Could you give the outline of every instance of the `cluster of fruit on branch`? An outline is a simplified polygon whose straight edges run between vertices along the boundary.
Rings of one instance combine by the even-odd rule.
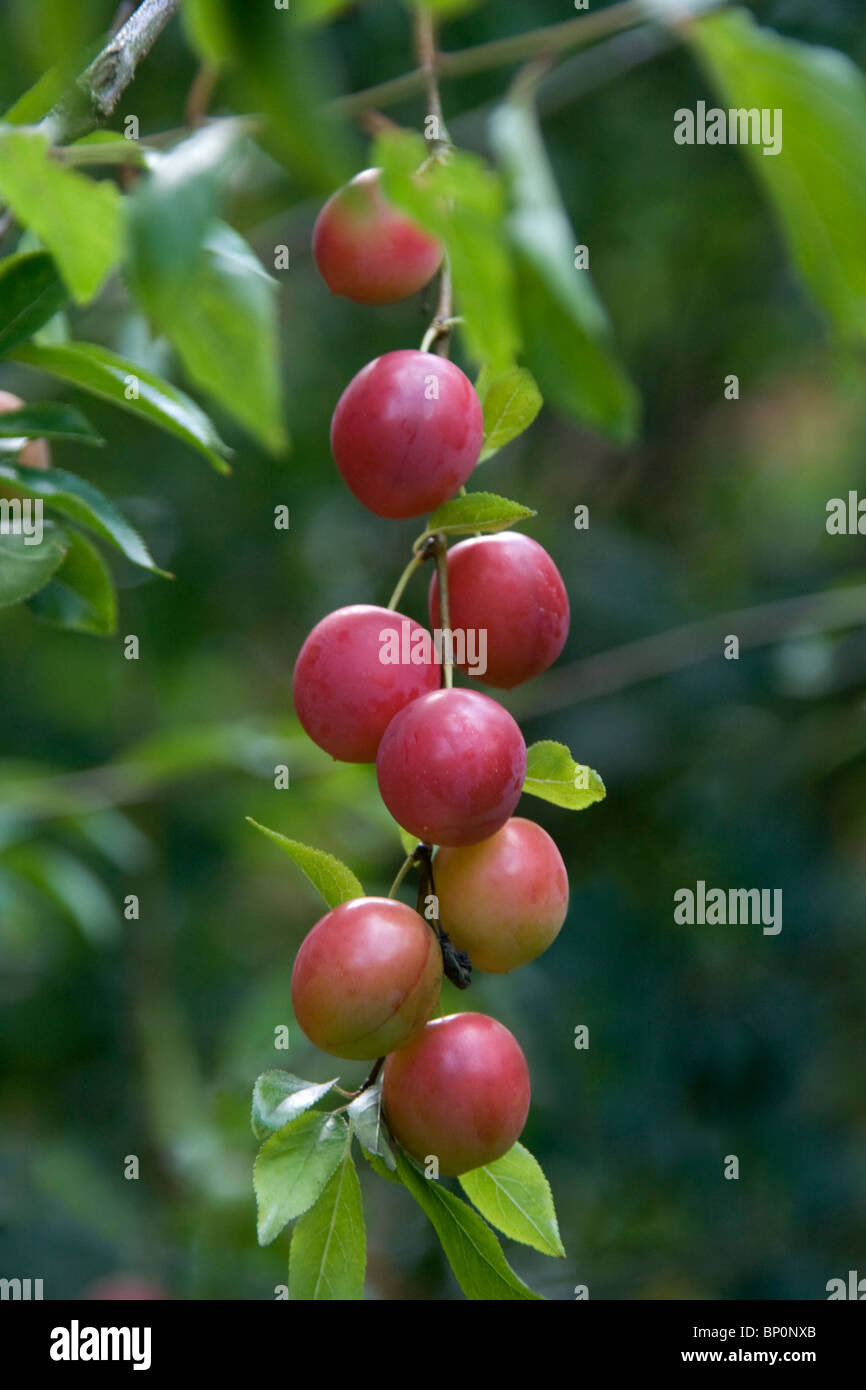
[[[325,1052],[352,1060],[385,1058],[381,1102],[390,1132],[410,1156],[425,1163],[435,1156],[440,1174],[455,1175],[489,1164],[508,1152],[523,1130],[531,1095],[524,1053],[510,1031],[492,1017],[470,1012],[433,1019],[444,972],[459,986],[469,982],[469,965],[500,974],[532,960],[551,944],[566,917],[569,884],[561,856],[549,834],[530,820],[514,816],[527,772],[526,746],[517,723],[501,704],[475,689],[453,687],[449,660],[442,665],[428,646],[413,643],[421,625],[393,610],[359,603],[328,614],[308,635],[295,666],[293,686],[297,715],[311,739],[338,760],[375,763],[382,800],[400,827],[419,843],[406,862],[422,869],[418,912],[393,898],[359,897],[334,907],[306,936],[295,961],[291,992],[298,1025]],[[398,349],[363,366],[346,388],[332,416],[331,445],[336,465],[353,495],[378,517],[401,519],[428,515],[461,490],[478,462],[484,435],[481,401],[461,369],[435,351]],[[569,608],[565,586],[549,554],[527,535],[501,532],[467,538],[448,551],[445,537],[433,533],[415,557],[437,559],[428,594],[431,629],[486,634],[485,684],[508,690],[542,673],[560,654],[568,632]],[[330,290],[367,304],[392,303],[420,290],[441,266],[443,247],[385,199],[377,170],[366,170],[328,200],[315,225],[312,252]],[[412,660],[385,660],[385,640],[397,623],[408,633]]]

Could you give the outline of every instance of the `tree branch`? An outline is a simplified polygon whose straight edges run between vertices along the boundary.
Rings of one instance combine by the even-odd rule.
[[[69,143],[89,133],[110,117],[124,92],[133,80],[138,64],[146,55],[180,6],[181,0],[143,0],[143,2],[79,77],[71,91],[51,110],[38,127],[55,144]]]
[[[532,717],[606,695],[692,666],[713,657],[721,657],[724,636],[737,635],[741,649],[771,645],[793,638],[866,625],[866,584],[805,595],[724,613],[605,651],[549,672],[536,681],[532,693],[515,701],[515,711],[522,717]]]
[[[647,22],[647,8],[638,0],[624,0],[606,9],[552,25],[452,52],[438,52],[435,65],[440,78],[459,77],[522,61],[537,55],[579,48],[623,30]],[[331,114],[345,119],[369,108],[381,109],[425,90],[430,68],[422,64],[411,72],[356,93],[348,94],[329,103],[326,109]]]

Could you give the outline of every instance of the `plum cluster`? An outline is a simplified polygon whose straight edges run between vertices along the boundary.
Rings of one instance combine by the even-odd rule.
[[[442,985],[444,941],[482,970],[504,973],[536,958],[555,939],[567,914],[568,880],[557,846],[539,825],[514,815],[526,775],[526,747],[518,725],[500,703],[476,689],[441,687],[442,668],[420,624],[390,609],[358,603],[328,614],[312,629],[298,656],[292,684],[297,715],[309,737],[337,760],[376,764],[379,791],[388,810],[426,853],[431,889],[435,871],[435,929],[425,916],[393,898],[361,897],[332,908],[309,932],[295,960],[291,993],[298,1023],[312,1043],[331,1054],[352,1060],[384,1058],[383,1105],[391,1132],[409,1153],[422,1161],[435,1154],[442,1174],[456,1175],[493,1161],[508,1151],[523,1129],[530,1101],[529,1068],[511,1032],[492,1017],[470,1012],[432,1019]],[[354,496],[376,515],[397,520],[426,515],[459,492],[477,464],[483,441],[482,408],[473,385],[458,367],[437,353],[399,349],[368,362],[346,387],[332,416],[331,447],[338,470]],[[429,589],[429,626],[485,632],[488,657],[482,679],[493,688],[510,689],[543,672],[560,654],[568,632],[569,606],[563,581],[546,550],[524,534],[502,533],[465,539],[446,553]],[[389,304],[421,290],[442,264],[442,246],[386,200],[378,169],[363,171],[324,205],[314,228],[312,253],[329,289],[364,304]],[[383,635],[400,625],[412,660],[383,660]],[[479,678],[468,664],[461,667],[471,681]]]

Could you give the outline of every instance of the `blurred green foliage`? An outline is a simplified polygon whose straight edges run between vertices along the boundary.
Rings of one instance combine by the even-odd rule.
[[[826,501],[866,485],[862,373],[801,287],[755,173],[737,149],[674,145],[673,111],[714,95],[689,49],[664,43],[649,56],[628,33],[566,61],[538,89],[543,137],[569,222],[590,253],[592,275],[625,367],[643,400],[643,434],[629,448],[611,445],[551,408],[484,467],[481,485],[538,511],[526,529],[550,549],[572,596],[572,628],[561,672],[507,698],[530,740],[558,739],[605,778],[607,800],[577,815],[534,800],[525,807],[561,844],[573,886],[569,920],[549,954],[512,977],[477,977],[470,1006],[499,1016],[527,1051],[535,1098],[524,1141],[551,1179],[567,1256],[558,1262],[509,1243],[514,1270],[548,1298],[567,1298],[584,1282],[593,1298],[823,1298],[826,1281],[857,1265],[866,1239],[866,1101],[862,1084],[866,822],[865,625],[778,626],[734,661],[723,660],[724,621],[713,656],[644,668],[618,653],[591,665],[584,659],[710,616],[866,582],[862,538],[826,535]],[[106,640],[41,625],[26,607],[2,609],[0,770],[0,1271],[44,1279],[46,1298],[72,1297],[113,1269],[153,1276],[176,1298],[269,1298],[286,1279],[286,1239],[256,1247],[249,1098],[253,1077],[277,1066],[324,1082],[333,1063],[306,1045],[290,1013],[290,963],[321,906],[301,875],[244,817],[339,855],[371,892],[386,892],[402,853],[369,768],[333,764],[303,737],[291,714],[291,664],[310,625],[340,603],[386,601],[420,527],[374,519],[340,487],[327,444],[330,413],[348,378],[375,353],[420,342],[434,307],[428,298],[377,311],[329,297],[310,263],[309,234],[322,194],[366,159],[362,129],[323,119],[314,102],[396,76],[412,66],[409,16],[392,0],[347,6],[295,44],[258,8],[229,3],[218,33],[203,1],[191,6],[204,56],[230,60],[210,99],[214,115],[263,114],[265,129],[223,186],[221,215],[247,238],[274,280],[289,456],[262,453],[219,399],[202,402],[235,452],[230,477],[218,476],[179,439],[8,359],[0,383],[33,404],[60,399],[79,406],[107,445],[97,452],[69,439],[52,443],[56,466],[84,477],[135,525],[169,582],[105,550],[120,598],[118,635]],[[458,1290],[420,1210],[364,1167],[371,1298],[452,1298]],[[7,0],[0,102],[5,110],[51,66],[77,71],[113,19],[114,4]],[[70,308],[64,333],[108,348],[199,398],[190,354],[153,334],[116,271],[96,300]],[[175,22],[142,65],[111,125],[137,114],[143,139],[179,128],[199,60]],[[783,888],[784,929],[674,925],[673,892],[702,878],[712,885]],[[860,0],[766,0],[754,12],[788,36],[865,57]],[[490,158],[489,115],[514,67],[442,82],[443,106],[455,142]],[[446,24],[443,44],[453,50],[569,17],[555,0],[469,7]],[[425,103],[413,96],[387,114],[417,129]],[[423,619],[425,580],[417,577],[402,607]],[[739,1155],[740,1181],[723,1180],[724,1156]],[[273,272],[275,246],[288,247],[290,270]],[[274,529],[275,507],[290,507],[290,530]],[[274,788],[275,765],[289,766],[290,789]],[[139,637],[139,660],[123,659],[126,635]],[[290,1029],[290,1052],[273,1047],[278,1025]],[[740,377],[740,399],[723,397],[730,373]],[[573,526],[578,504],[590,509],[589,529]],[[141,1159],[138,1181],[123,1177],[131,1154]],[[589,1050],[573,1046],[580,1024],[589,1026]],[[449,986],[445,1009],[467,1006]]]

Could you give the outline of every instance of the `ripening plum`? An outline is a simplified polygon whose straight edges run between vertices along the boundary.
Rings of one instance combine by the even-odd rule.
[[[302,726],[313,741],[335,758],[350,762],[374,762],[381,738],[392,719],[409,702],[438,688],[441,670],[432,658],[424,663],[382,660],[388,649],[382,634],[401,631],[402,624],[408,624],[408,649],[418,655],[418,645],[411,647],[414,634],[425,632],[421,625],[390,610],[371,605],[353,605],[333,611],[315,626],[304,643],[294,668],[293,689],[295,708]]]
[[[40,438],[28,440],[18,455],[17,462],[26,467],[45,469],[51,468],[50,451],[45,440]],[[25,406],[25,401],[13,393],[0,389],[0,414],[16,411]],[[8,445],[10,441],[4,439],[3,443]]]
[[[383,800],[397,823],[421,840],[439,845],[462,846],[489,838],[505,824],[519,800],[526,772],[526,746],[516,722],[502,706],[484,694],[462,689],[446,689],[427,694],[407,705],[390,723],[380,743],[377,759],[378,784]]]
[[[317,268],[331,291],[360,303],[375,305],[389,304],[408,298],[424,287],[439,268],[443,253],[442,244],[388,201],[381,187],[381,169],[366,169],[328,199],[319,214],[313,229],[312,248]]]
[[[435,884],[441,920],[455,947],[468,953],[474,967],[494,973],[505,973],[536,958],[554,941],[567,915],[569,890],[566,870],[557,846],[544,829],[530,820],[514,816],[492,837],[471,846],[439,849],[434,862]]]
[[[297,1022],[311,1042],[323,1051],[349,1060],[374,1059],[406,1044],[425,1023],[438,1002],[442,978],[442,956],[438,941],[428,923],[415,911],[397,900],[364,896],[341,904],[327,913],[306,936],[294,963],[291,992]]]
[[[441,1175],[454,1177],[502,1158],[520,1137],[530,1105],[530,1077],[522,1050],[509,1030],[494,1018],[476,1013],[462,1013],[432,1020],[408,1045],[387,1057],[383,1074],[383,1108],[392,1134],[408,1153],[423,1163],[435,1154]]]
[[[493,687],[510,689],[539,675],[557,659],[565,643],[569,626],[569,604],[565,586],[551,557],[539,543],[522,533],[506,532],[468,539],[452,547],[447,554],[451,628],[465,631],[486,632],[486,670],[477,677]],[[429,603],[431,627],[439,628],[438,580],[434,573],[430,586]]]
[[[331,425],[331,448],[339,471],[353,495],[378,517],[402,519],[424,515],[455,494],[468,478],[478,461],[483,437],[483,421],[480,401],[468,377],[453,363],[434,354],[408,349],[389,352],[368,363],[349,383],[336,406]]]

